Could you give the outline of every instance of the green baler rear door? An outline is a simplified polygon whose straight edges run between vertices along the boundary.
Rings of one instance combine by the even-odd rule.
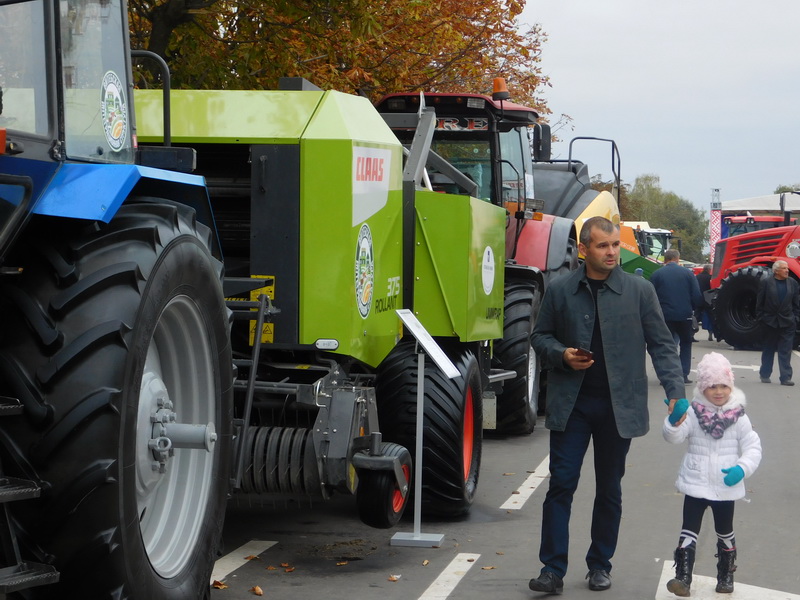
[[[416,197],[417,214],[414,295],[414,312],[430,334],[435,336],[456,337],[465,342],[501,338],[503,333],[505,230],[506,210],[475,198],[424,191],[418,191]]]

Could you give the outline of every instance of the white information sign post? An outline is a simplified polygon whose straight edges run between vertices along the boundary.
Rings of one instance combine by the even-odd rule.
[[[424,365],[426,352],[446,376],[452,379],[461,375],[453,363],[410,310],[406,309],[400,309],[396,312],[406,327],[417,341],[418,366],[417,393],[416,436],[414,482],[414,533],[398,532],[391,538],[390,545],[425,547],[440,547],[445,534],[427,534],[421,533],[421,510],[423,437],[424,405]]]

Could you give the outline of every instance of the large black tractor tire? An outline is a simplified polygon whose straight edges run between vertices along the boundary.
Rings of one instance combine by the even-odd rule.
[[[405,490],[400,489],[397,480],[393,471],[364,469],[359,471],[359,481],[356,496],[359,515],[363,523],[373,527],[386,529],[394,527],[402,516],[410,498],[412,474],[412,461],[410,452],[404,447],[397,444],[384,442],[381,447],[382,455],[390,457],[395,457],[399,460],[401,470],[405,478]]]
[[[468,513],[473,502],[478,482],[482,449],[482,392],[478,361],[472,351],[460,345],[442,346],[462,375],[450,380],[427,356],[425,362],[424,417],[421,488],[422,494],[420,509],[425,516],[457,517]],[[391,441],[406,447],[416,462],[416,432],[418,359],[413,340],[401,342],[380,365],[377,375],[376,392],[380,426],[384,440]]]
[[[741,268],[727,276],[721,283],[713,303],[713,315],[715,331],[719,337],[736,349],[749,350],[756,350],[761,349],[760,328],[756,318],[756,302],[759,285],[764,278],[770,276],[770,270],[764,267],[753,267]]]
[[[30,559],[54,564],[62,575],[59,584],[35,589],[35,597],[169,600],[210,598],[210,574],[217,556],[229,483],[232,436],[232,369],[228,315],[221,287],[222,265],[210,254],[210,230],[196,222],[192,209],[171,203],[142,201],[123,205],[110,224],[64,224],[43,219],[32,223],[7,263],[24,268],[21,275],[2,281],[4,330],[0,340],[0,390],[23,401],[24,414],[0,419],[0,445],[5,473],[41,482],[42,498],[12,504],[24,556]],[[166,449],[171,441],[178,445],[177,425],[187,425],[183,444],[196,434],[195,445],[206,445],[210,450],[181,447],[157,456],[151,447]],[[155,421],[166,422],[166,435]]]
[[[502,434],[523,435],[532,433],[536,425],[541,367],[538,357],[531,345],[531,336],[541,304],[542,293],[537,283],[510,279],[505,285],[504,314],[504,331],[502,340],[494,344],[493,367],[516,371],[516,377],[505,381],[501,392],[497,399],[497,431]]]

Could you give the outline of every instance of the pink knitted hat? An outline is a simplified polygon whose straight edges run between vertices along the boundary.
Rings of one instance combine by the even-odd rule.
[[[734,388],[734,378],[729,361],[721,354],[714,352],[710,352],[703,357],[697,366],[697,387],[700,392],[704,392],[707,388],[717,384],[723,384],[731,388]]]

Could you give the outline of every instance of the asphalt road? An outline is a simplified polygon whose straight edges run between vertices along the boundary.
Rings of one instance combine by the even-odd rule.
[[[542,504],[547,484],[548,433],[541,420],[532,436],[505,438],[486,436],[478,494],[469,516],[457,521],[422,521],[420,533],[444,535],[440,548],[394,546],[390,540],[396,531],[415,533],[413,518],[404,518],[395,530],[374,530],[359,523],[353,498],[343,497],[309,507],[232,506],[228,511],[224,536],[228,563],[218,562],[226,589],[212,590],[212,600],[253,598],[255,585],[271,600],[325,598],[329,600],[372,598],[391,600],[456,598],[462,600],[494,598],[513,599],[544,597],[528,590],[527,581],[539,572],[538,547]],[[728,598],[800,599],[800,573],[796,562],[799,528],[796,516],[800,498],[800,470],[797,459],[797,430],[800,423],[800,389],[758,382],[758,352],[736,351],[718,343],[701,341],[694,346],[693,365],[709,350],[721,351],[733,362],[737,385],[748,395],[747,411],[762,439],[764,457],[760,469],[748,481],[748,497],[736,505],[735,528],[739,554],[736,592]],[[673,486],[684,447],[668,445],[660,435],[661,422],[664,416],[663,392],[651,372],[650,394],[651,432],[633,442],[624,481],[624,513],[618,550],[613,562],[612,587],[605,597],[631,599],[674,598],[663,586],[672,573],[672,554],[680,530],[682,499]],[[584,556],[589,544],[588,532],[594,486],[590,451],[573,509],[569,571],[565,580],[564,597],[579,599],[597,596],[586,587]],[[692,598],[725,598],[715,594],[715,537],[710,512],[705,518],[698,549]],[[800,355],[793,360],[800,371]]]

